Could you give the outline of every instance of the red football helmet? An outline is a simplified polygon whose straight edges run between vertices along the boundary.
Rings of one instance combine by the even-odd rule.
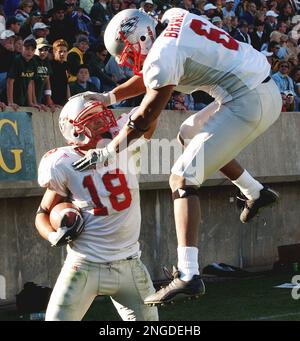
[[[64,136],[68,143],[77,146],[94,146],[103,138],[103,134],[117,128],[116,120],[112,111],[104,106],[103,102],[95,101],[85,100],[83,96],[80,94],[70,98],[61,111],[59,119],[59,126],[63,136]]]

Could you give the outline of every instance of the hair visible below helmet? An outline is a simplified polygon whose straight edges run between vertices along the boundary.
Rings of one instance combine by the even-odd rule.
[[[119,65],[124,66],[128,66],[133,69],[134,73],[139,75],[145,58],[153,44],[156,37],[155,27],[157,23],[154,18],[142,11],[135,9],[126,9],[115,15],[109,23],[105,31],[104,40],[105,45],[110,54],[114,56]]]
[[[111,129],[117,127],[117,124],[113,112],[104,106],[102,102],[85,100],[83,96],[79,94],[70,98],[61,111],[59,118],[59,126],[62,134],[69,144],[79,146],[93,146],[102,139],[102,135]]]

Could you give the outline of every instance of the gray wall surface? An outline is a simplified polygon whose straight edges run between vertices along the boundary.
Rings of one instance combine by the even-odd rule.
[[[300,138],[300,113],[283,113],[280,118],[266,133],[245,149],[238,159],[251,173],[262,181],[272,183],[272,188],[280,193],[280,200],[279,204],[267,209],[250,223],[244,225],[239,222],[239,212],[235,205],[236,188],[218,174],[213,175],[199,190],[202,213],[202,221],[199,227],[199,259],[202,267],[213,262],[223,262],[238,266],[247,267],[268,266],[273,264],[277,257],[277,245],[300,243]],[[53,286],[61,267],[65,255],[63,248],[52,248],[47,241],[42,240],[34,228],[34,217],[43,192],[34,181],[5,182],[0,180],[0,285],[0,298],[13,298],[21,289],[25,282],[32,281],[38,284]],[[142,257],[154,279],[163,278],[162,265],[176,265],[176,238],[171,197],[168,187],[168,175],[143,175],[141,179],[141,189],[142,222],[141,241]],[[54,114],[33,112],[33,127],[37,164],[45,151],[64,144],[57,125],[58,112]],[[177,112],[166,112],[162,114],[155,137],[172,138],[176,136],[178,128],[187,115]],[[3,282],[7,286],[3,291]]]

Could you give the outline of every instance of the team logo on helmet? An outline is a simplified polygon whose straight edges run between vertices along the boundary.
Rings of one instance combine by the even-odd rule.
[[[136,15],[135,17],[129,18],[124,19],[121,23],[120,26],[120,32],[121,32],[127,37],[134,32],[137,26],[139,19]],[[118,39],[120,39],[119,35],[117,38]]]

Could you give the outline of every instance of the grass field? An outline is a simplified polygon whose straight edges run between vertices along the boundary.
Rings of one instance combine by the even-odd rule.
[[[165,306],[159,309],[160,319],[165,321],[169,320],[186,321],[247,320],[300,320],[300,300],[294,300],[291,295],[291,290],[287,289],[272,288],[276,285],[291,281],[292,276],[287,275],[271,276],[261,276],[253,278],[235,279],[228,279],[218,282],[206,282],[207,294],[198,300],[183,302]],[[86,320],[101,320],[103,316],[107,320],[116,320],[117,317],[113,307],[107,299],[106,302],[94,302],[86,317]]]
[[[206,281],[207,294],[198,300],[177,303],[159,308],[160,320],[167,321],[220,321],[252,320],[293,321],[300,320],[300,300],[293,300],[290,289],[286,289],[272,288],[276,285],[291,281],[292,275],[284,275],[263,275],[255,277],[239,279],[226,279],[216,282]],[[100,321],[113,321],[120,320],[109,298],[97,298],[86,315],[85,320]],[[15,311],[0,311],[0,320],[20,320]]]

